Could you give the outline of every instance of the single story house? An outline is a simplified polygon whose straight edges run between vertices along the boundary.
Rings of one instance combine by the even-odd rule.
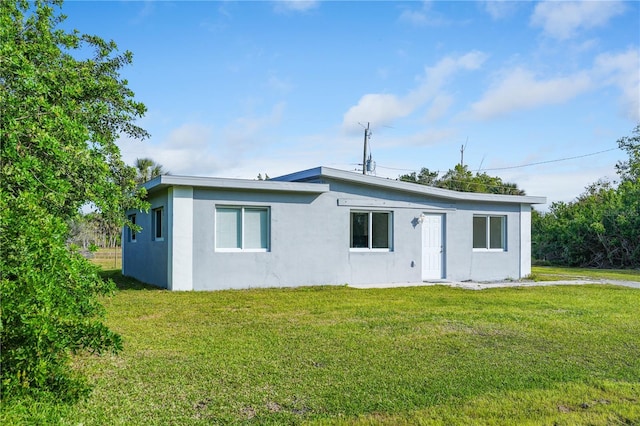
[[[123,230],[123,274],[147,283],[172,290],[211,290],[237,288],[356,284],[407,283],[447,280],[451,281],[517,279],[527,276],[531,269],[531,205],[546,203],[544,197],[459,192],[323,167],[318,167],[265,181],[164,175],[145,183],[151,208],[148,212],[128,211],[129,218],[143,229],[138,232]]]

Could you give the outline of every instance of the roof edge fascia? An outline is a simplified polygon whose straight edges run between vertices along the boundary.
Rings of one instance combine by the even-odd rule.
[[[461,201],[475,201],[508,203],[531,204],[544,204],[547,202],[546,197],[538,196],[527,196],[465,192],[451,190],[407,182],[397,180],[366,175],[362,175],[347,171],[325,167],[314,168],[278,177],[273,180],[282,181],[291,181],[306,180],[325,177],[366,185],[370,185],[400,191],[413,193],[447,199]]]
[[[161,175],[147,182],[142,185],[149,193],[165,187],[176,186],[188,186],[196,188],[204,188],[234,190],[252,190],[282,192],[313,193],[315,194],[320,193],[329,192],[329,185],[323,184],[308,183],[289,181],[274,181],[268,180],[264,181],[244,179],[238,179],[168,175]]]

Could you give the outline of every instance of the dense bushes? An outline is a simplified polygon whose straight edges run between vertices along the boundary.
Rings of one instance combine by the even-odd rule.
[[[146,206],[137,195],[134,170],[123,163],[115,141],[121,134],[136,138],[147,137],[147,132],[132,123],[146,111],[144,105],[135,101],[125,80],[120,79],[119,68],[131,62],[131,53],[116,54],[116,44],[76,32],[68,33],[56,28],[65,18],[55,13],[61,0],[0,1],[0,158],[0,296],[2,303],[0,334],[1,394],[3,399],[26,396],[74,400],[86,394],[87,388],[82,377],[73,374],[69,356],[76,351],[100,352],[120,349],[120,338],[103,324],[103,309],[97,299],[113,290],[113,284],[102,280],[91,265],[67,244],[69,224],[79,217],[80,208],[90,203],[112,222],[123,224],[123,208],[128,206],[140,208]],[[79,50],[85,55],[93,51],[92,59],[78,60],[71,55]]]
[[[617,145],[629,154],[629,160],[618,163],[616,167],[621,180],[618,185],[608,181],[600,181],[589,186],[575,201],[568,203],[561,202],[553,203],[548,213],[544,214],[534,212],[532,228],[533,256],[537,259],[570,266],[580,266],[622,268],[640,268],[640,125],[634,129],[634,136],[621,138]]]

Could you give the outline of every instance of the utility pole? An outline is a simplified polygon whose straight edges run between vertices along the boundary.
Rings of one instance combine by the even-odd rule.
[[[370,123],[368,122],[366,127],[364,131],[364,140],[363,155],[362,170],[362,174],[365,175],[366,174],[367,154],[367,145],[368,139],[370,135],[369,128]]]
[[[460,150],[461,154],[460,166],[463,167],[464,167],[464,152],[466,148],[468,141],[468,136],[467,139],[464,145],[462,145]]]

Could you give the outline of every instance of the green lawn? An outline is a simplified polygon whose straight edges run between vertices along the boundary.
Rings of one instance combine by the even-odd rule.
[[[532,276],[535,280],[540,281],[569,280],[582,280],[586,279],[595,280],[609,280],[632,281],[640,282],[640,270],[624,269],[605,269],[583,268],[553,267],[543,266],[532,266]]]
[[[119,280],[120,291],[106,302],[109,325],[124,336],[125,350],[117,356],[79,357],[76,366],[87,373],[96,387],[88,400],[72,407],[27,402],[2,409],[1,423],[49,422],[62,417],[61,424],[108,425],[271,424],[537,424],[640,424],[640,290],[616,286],[598,285],[507,288],[473,291],[441,286],[364,290],[340,287],[172,293],[120,278],[116,271],[108,273]]]

